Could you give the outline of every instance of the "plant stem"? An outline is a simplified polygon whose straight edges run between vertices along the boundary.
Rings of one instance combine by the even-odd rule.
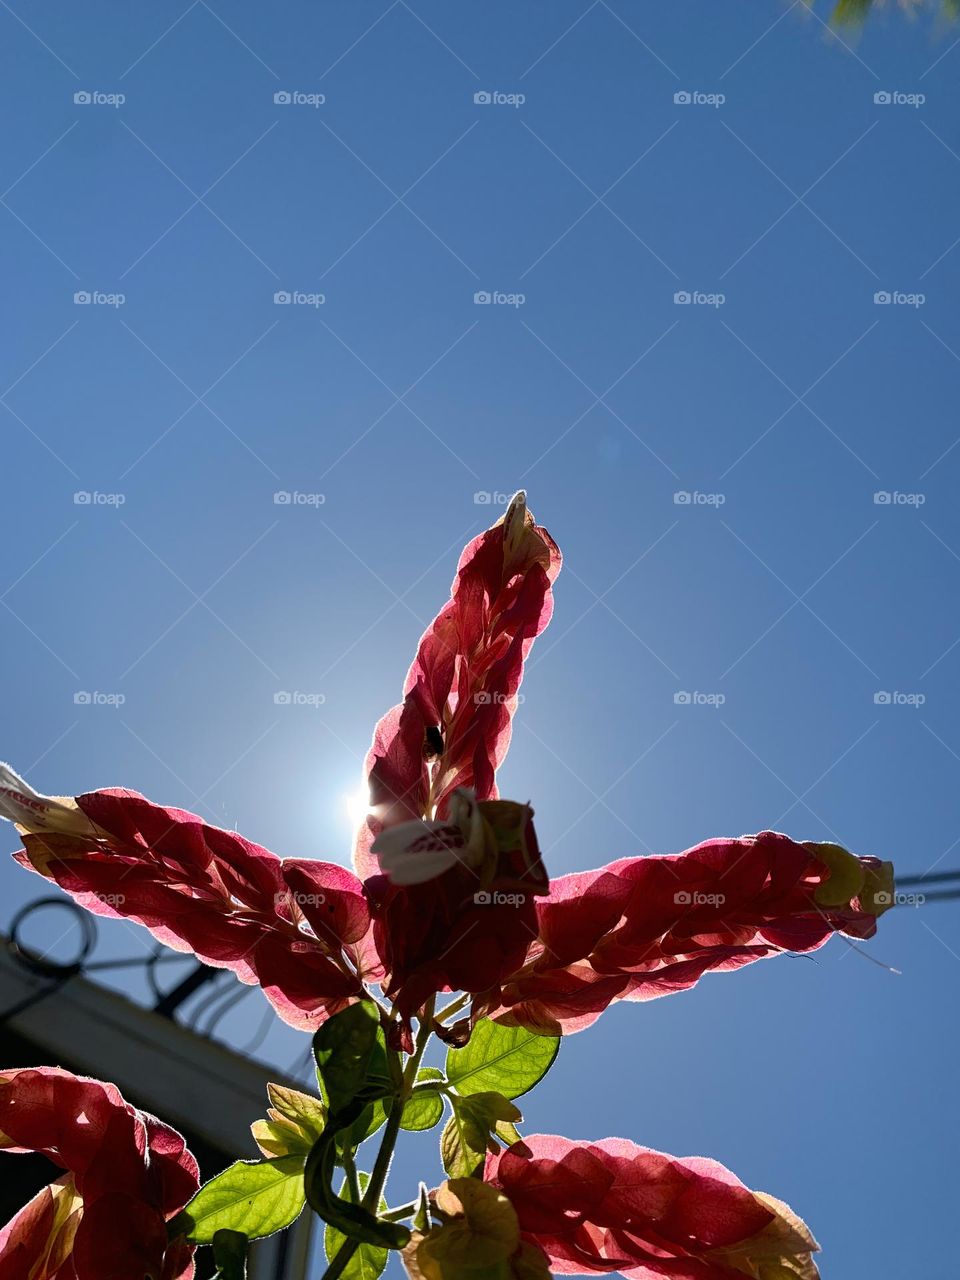
[[[431,1000],[424,1010],[413,1054],[409,1058],[403,1072],[400,1092],[393,1098],[388,1114],[383,1136],[367,1188],[361,1203],[376,1213],[387,1177],[399,1132],[404,1106],[412,1092],[417,1072],[431,1034],[435,1000]],[[359,1241],[346,1239],[324,1273],[322,1280],[338,1280],[359,1247]]]
[[[468,993],[463,993],[448,1005],[437,1015],[435,1020],[439,1023],[444,1023],[453,1014],[460,1011],[469,1001],[471,997]]]

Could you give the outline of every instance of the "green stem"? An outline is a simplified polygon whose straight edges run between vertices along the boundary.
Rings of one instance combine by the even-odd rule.
[[[397,1208],[384,1211],[380,1216],[387,1221],[398,1221],[411,1216],[416,1213],[419,1207],[419,1201],[415,1201]]]
[[[359,1241],[346,1239],[323,1275],[322,1280],[338,1280],[359,1247]]]
[[[361,1199],[361,1193],[353,1149],[346,1149],[343,1153],[341,1162],[347,1178],[351,1198],[355,1204],[359,1204]]]
[[[366,1191],[361,1202],[364,1206],[376,1213],[387,1177],[399,1132],[404,1105],[412,1092],[417,1072],[431,1034],[435,1000],[431,1000],[424,1010],[413,1054],[409,1058],[403,1072],[401,1090],[392,1100],[380,1146]],[[323,1275],[322,1280],[338,1280],[359,1247],[359,1241],[346,1239]]]
[[[439,1023],[445,1023],[450,1016],[458,1012],[468,1003],[471,998],[469,993],[463,993],[437,1014],[435,1021]]]

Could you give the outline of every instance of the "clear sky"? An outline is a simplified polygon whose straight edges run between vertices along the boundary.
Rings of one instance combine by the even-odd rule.
[[[233,828],[285,855],[348,858],[350,796],[374,721],[394,700],[423,625],[445,598],[459,548],[518,486],[567,553],[552,627],[534,651],[502,790],[532,803],[554,873],[769,827],[895,859],[905,873],[960,865],[957,825],[960,536],[956,395],[960,386],[958,31],[889,7],[842,44],[801,3],[603,0],[448,5],[432,0],[256,5],[247,0],[128,6],[19,1],[0,7],[2,315],[3,756],[49,793],[124,784]],[[706,980],[688,995],[609,1010],[592,1031],[570,1039],[527,1111],[527,1128],[586,1138],[617,1134],[679,1154],[705,1153],[791,1203],[816,1230],[830,1280],[943,1280],[954,1272],[958,909],[931,905],[892,911],[867,949],[900,977],[835,942],[814,958],[786,958]],[[11,863],[0,869],[5,914],[43,889]],[[255,994],[220,1024],[233,1044],[249,1039],[261,1014]],[[286,1029],[270,1031],[260,1053],[289,1067],[307,1042]],[[136,954],[143,944],[118,925],[102,929],[102,954]],[[400,1156],[397,1194],[437,1171]]]

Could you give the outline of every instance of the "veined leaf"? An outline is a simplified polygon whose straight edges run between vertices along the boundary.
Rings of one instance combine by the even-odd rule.
[[[376,1006],[370,1001],[364,1000],[351,1005],[323,1023],[314,1036],[313,1047],[317,1065],[319,1082],[330,1111],[336,1113],[353,1101],[368,1082],[368,1070],[378,1042],[379,1016]]]
[[[406,1102],[401,1120],[401,1128],[410,1131],[423,1131],[434,1127],[441,1120],[443,1112],[443,1097],[437,1090],[416,1091]],[[429,1067],[421,1069],[417,1074],[417,1086],[434,1081],[441,1081],[444,1075],[439,1069]]]
[[[492,1091],[511,1099],[521,1096],[537,1084],[553,1064],[559,1049],[560,1037],[539,1036],[521,1027],[511,1027],[482,1019],[473,1030],[470,1040],[463,1048],[448,1050],[446,1062],[446,1074],[449,1081],[461,1095]]]
[[[183,1233],[190,1242],[209,1245],[218,1231],[227,1230],[240,1233],[252,1239],[268,1236],[288,1226],[297,1219],[304,1206],[304,1161],[302,1157],[289,1156],[258,1162],[238,1161],[203,1186],[169,1227],[171,1234]]]
[[[493,1135],[502,1124],[510,1124],[522,1118],[520,1111],[508,1100],[498,1093],[486,1092],[461,1097],[450,1096],[453,1114],[444,1129],[440,1141],[440,1152],[444,1168],[450,1177],[472,1177],[480,1170],[488,1150],[498,1150],[499,1146]]]

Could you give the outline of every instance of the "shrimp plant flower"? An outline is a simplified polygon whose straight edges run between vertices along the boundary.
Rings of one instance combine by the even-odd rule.
[[[15,823],[23,844],[13,857],[95,914],[135,921],[162,943],[260,986],[281,1020],[313,1036],[318,1093],[270,1085],[268,1114],[251,1125],[260,1158],[237,1162],[199,1187],[196,1163],[175,1131],[124,1101],[115,1087],[52,1068],[0,1072],[0,1149],[43,1152],[65,1171],[0,1231],[0,1280],[188,1280],[197,1247],[211,1247],[224,1280],[244,1276],[246,1242],[288,1227],[307,1208],[326,1223],[327,1277],[376,1277],[394,1250],[414,1280],[543,1280],[552,1275],[618,1273],[640,1280],[814,1280],[817,1244],[803,1221],[781,1201],[749,1188],[714,1159],[675,1157],[620,1138],[582,1141],[520,1131],[519,1099],[551,1069],[562,1038],[590,1027],[614,1001],[640,1002],[686,990],[705,976],[789,952],[812,952],[838,933],[865,940],[894,896],[892,866],[834,845],[773,832],[707,840],[680,854],[623,858],[597,870],[550,879],[537,839],[531,803],[500,797],[496,777],[507,752],[526,659],[551,618],[561,552],[518,493],[501,519],[467,544],[460,558],[449,600],[425,630],[396,704],[377,722],[363,770],[370,803],[355,838],[352,872],[337,862],[279,856],[237,834],[123,788],[49,797],[0,765],[0,815]],[[391,1208],[384,1189],[400,1132],[440,1126],[441,1179],[429,1172]],[[433,1036],[445,1044],[445,1068],[422,1065]]]

